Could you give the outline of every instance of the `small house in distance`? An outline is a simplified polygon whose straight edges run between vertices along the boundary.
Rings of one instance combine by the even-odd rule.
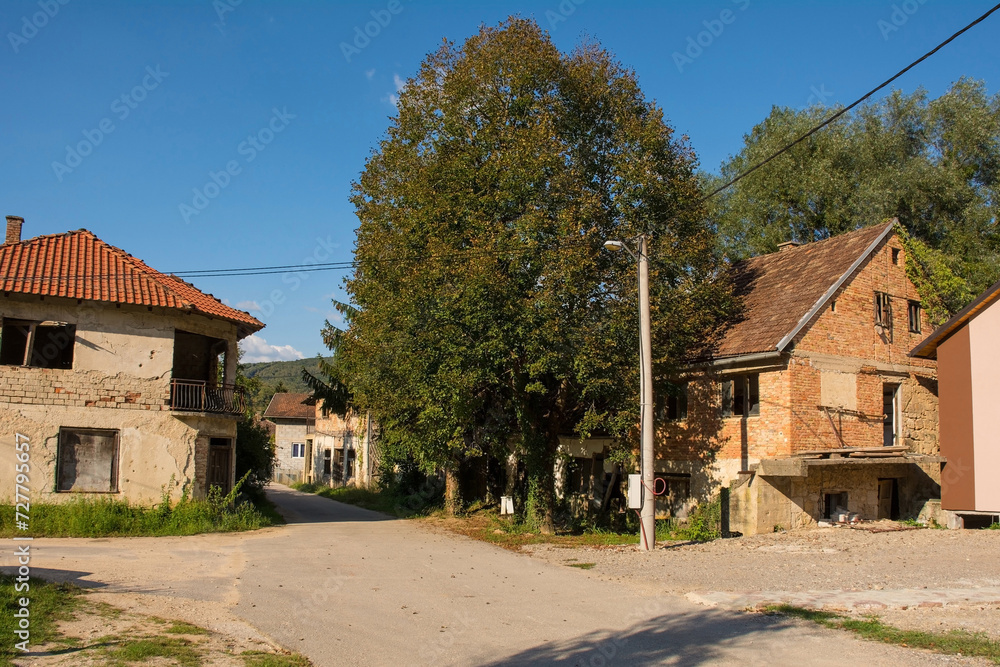
[[[11,498],[14,492],[15,452],[28,451],[31,501],[55,502],[82,495],[119,497],[146,504],[158,501],[165,491],[174,500],[184,494],[203,498],[213,485],[228,493],[234,484],[236,423],[246,406],[246,398],[235,385],[238,341],[265,326],[248,313],[236,310],[173,275],[164,274],[84,230],[20,240],[23,219],[8,215],[6,239],[0,251],[0,497]]]
[[[1000,338],[1000,283],[996,283],[911,351],[914,358],[936,360],[939,380],[939,433],[941,452],[947,459],[941,475],[941,508],[957,516],[959,526],[974,527],[997,522],[1000,518],[1000,396],[1000,356],[997,349]]]
[[[939,497],[940,461],[937,438],[937,388],[935,362],[907,355],[930,327],[916,290],[906,275],[904,246],[889,222],[803,245],[787,243],[774,253],[753,258],[733,266],[732,278],[744,312],[721,333],[707,356],[690,365],[667,394],[660,397],[656,471],[671,499],[665,510],[676,513],[715,494],[720,487],[729,487],[732,530],[747,534],[806,526],[847,511],[865,519],[916,517],[928,499]]]
[[[307,393],[283,393],[274,394],[263,416],[275,424],[275,438],[276,456],[274,481],[284,484],[306,482],[331,486],[369,483],[374,465],[368,448],[371,437],[368,421],[349,411],[343,417],[326,408],[322,400],[318,401]]]

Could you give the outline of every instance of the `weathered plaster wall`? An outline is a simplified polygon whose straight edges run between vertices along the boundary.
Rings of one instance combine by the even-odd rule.
[[[287,420],[272,418],[276,425],[275,434],[276,458],[275,471],[301,480],[305,467],[305,457],[292,457],[292,443],[300,443],[305,445],[307,438],[307,426],[302,420]],[[310,434],[309,439],[313,439]]]
[[[72,371],[0,365],[0,497],[12,496],[15,432],[31,438],[31,487],[34,501],[58,502],[80,495],[54,492],[59,427],[119,429],[119,495],[140,502],[157,502],[165,488],[175,500],[186,487],[194,497],[204,496],[209,437],[235,438],[234,418],[170,412],[170,385],[175,328],[228,340],[235,352],[236,325],[198,315],[157,308],[127,307],[63,299],[31,299],[0,296],[0,317],[41,321],[54,320],[76,325]]]
[[[173,500],[179,499],[185,487],[193,498],[205,496],[208,439],[212,437],[235,438],[235,420],[227,417],[187,416],[181,418],[165,412],[143,412],[128,410],[84,408],[72,406],[50,407],[35,404],[0,408],[0,498],[10,500],[14,491],[14,451],[15,433],[27,436],[30,442],[30,488],[33,502],[61,502],[83,495],[111,495],[142,503],[153,503],[159,501],[165,489]],[[119,431],[118,494],[84,494],[55,492],[59,426],[82,428],[115,429]]]

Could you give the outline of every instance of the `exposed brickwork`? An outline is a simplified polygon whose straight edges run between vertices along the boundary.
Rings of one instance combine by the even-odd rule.
[[[669,461],[701,461],[738,460],[743,467],[765,458],[782,458],[804,450],[840,447],[874,447],[883,445],[883,386],[899,385],[902,442],[916,454],[938,454],[936,363],[906,356],[933,329],[925,313],[921,313],[921,333],[909,332],[908,302],[920,300],[918,293],[905,274],[905,251],[894,233],[835,295],[835,307],[828,304],[799,335],[787,357],[769,368],[735,368],[714,374],[703,372],[691,376],[687,421],[660,424],[657,441],[657,459]],[[748,372],[759,372],[760,415],[746,418],[721,418],[721,379]],[[891,332],[875,327],[874,292],[889,294],[893,311]],[[838,391],[850,406],[824,404],[824,372],[836,377]]]
[[[87,371],[33,368],[14,366],[0,366],[0,403],[27,404],[146,410],[170,410],[169,378],[136,378],[123,373],[107,375],[97,371]]]

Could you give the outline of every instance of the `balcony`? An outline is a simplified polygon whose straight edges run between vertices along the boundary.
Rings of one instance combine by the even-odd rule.
[[[206,382],[194,380],[181,380],[173,379],[171,383],[171,410],[221,414],[238,415],[243,413],[247,406],[247,396],[244,390],[231,385],[215,386],[208,386]]]

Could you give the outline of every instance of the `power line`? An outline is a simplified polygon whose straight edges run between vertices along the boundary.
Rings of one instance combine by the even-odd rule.
[[[916,66],[933,55],[961,35],[983,21],[1000,8],[999,3],[923,55],[849,105],[840,110],[796,139],[698,200],[700,203],[708,200],[766,165],[795,146],[829,125]],[[209,269],[181,271],[163,274],[186,278],[233,277],[268,275],[291,272],[304,273],[324,271],[351,270],[360,266],[357,260],[341,262],[317,263],[222,269]],[[506,252],[525,252],[536,248],[524,246],[507,250],[473,249],[435,255],[415,255],[393,258],[376,258],[375,262],[398,262],[410,260],[422,260],[437,259],[459,256],[493,255]],[[76,280],[84,277],[61,276],[22,278],[18,276],[8,277],[0,276],[0,280],[50,281],[55,280]],[[128,278],[128,274],[116,274],[112,273],[86,277]],[[554,249],[587,243],[582,240],[556,245]]]
[[[820,124],[814,127],[800,137],[740,174],[702,198],[699,202],[704,202],[756,171],[839,118],[852,109],[900,77],[911,69],[931,56],[962,34],[984,20],[993,13],[1000,9],[1000,3],[958,31],[916,60],[848,106],[842,109]]]

